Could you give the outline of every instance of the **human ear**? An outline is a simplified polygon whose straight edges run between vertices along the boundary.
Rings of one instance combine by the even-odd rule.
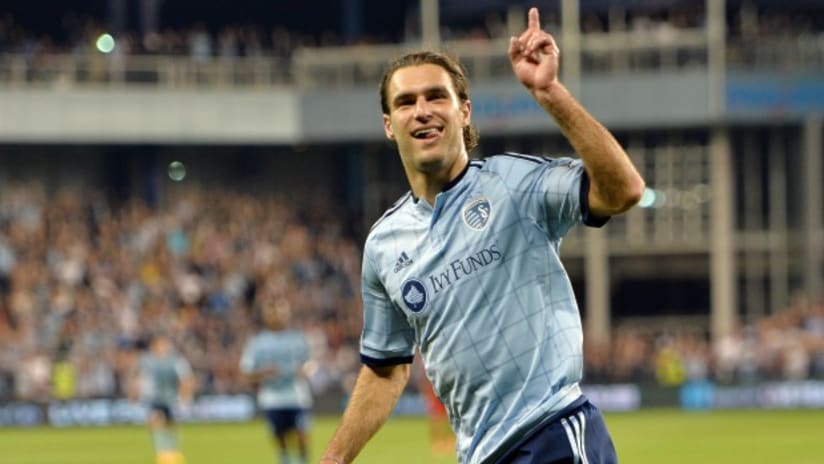
[[[391,119],[388,114],[383,114],[383,122],[385,134],[387,138],[387,139],[392,140],[395,138],[393,129],[391,123]]]
[[[471,119],[472,105],[470,100],[466,100],[461,103],[461,111],[463,118],[462,125],[465,127],[471,125]]]

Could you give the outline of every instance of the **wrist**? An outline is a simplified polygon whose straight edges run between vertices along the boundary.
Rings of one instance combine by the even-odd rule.
[[[539,89],[534,89],[532,92],[533,96],[542,107],[547,107],[556,104],[561,100],[570,96],[569,92],[563,84],[557,79],[546,86]]]

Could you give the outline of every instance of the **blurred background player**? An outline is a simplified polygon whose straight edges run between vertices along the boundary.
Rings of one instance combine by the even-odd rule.
[[[150,407],[147,423],[151,431],[157,464],[183,464],[185,459],[179,444],[177,433],[175,429],[174,409],[183,410],[190,408],[195,387],[193,372],[190,363],[174,349],[172,342],[165,334],[155,334],[148,342],[148,346],[142,345],[138,347],[147,350],[138,360],[136,376],[137,375],[140,399]]]
[[[297,443],[297,457],[295,463],[304,464],[308,461],[308,411],[312,404],[311,393],[303,369],[309,358],[309,347],[306,337],[302,332],[289,328],[290,314],[290,306],[286,300],[281,299],[273,304],[263,306],[261,310],[262,329],[246,342],[239,367],[249,382],[258,388],[258,404],[265,416],[278,449],[280,464],[291,464],[289,434],[294,432]]]

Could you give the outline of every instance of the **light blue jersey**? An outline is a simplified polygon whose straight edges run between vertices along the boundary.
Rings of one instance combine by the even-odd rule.
[[[258,404],[263,409],[309,409],[312,405],[312,399],[308,383],[299,371],[309,358],[309,346],[305,337],[301,332],[293,330],[277,331],[263,330],[247,342],[244,348],[240,363],[240,370],[246,374],[272,366],[277,368],[277,374],[262,381],[258,390]]]
[[[170,352],[164,355],[159,355],[152,353],[147,353],[141,356],[139,362],[139,375],[141,398],[145,403],[164,405],[170,407],[177,403],[180,384],[183,379],[192,376],[192,369],[190,363],[182,356],[174,352]]]
[[[466,170],[437,196],[434,207],[407,194],[376,223],[366,240],[363,265],[364,326],[361,341],[361,361],[373,366],[411,362],[416,345],[420,348],[428,376],[447,409],[456,438],[460,463],[487,463],[499,458],[519,439],[581,396],[578,383],[582,375],[582,326],[572,287],[558,254],[563,235],[577,222],[600,227],[606,220],[589,217],[587,198],[589,184],[581,161],[567,158],[555,159],[509,154],[471,161]]]

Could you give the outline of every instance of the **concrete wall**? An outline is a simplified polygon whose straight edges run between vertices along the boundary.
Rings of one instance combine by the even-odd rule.
[[[181,90],[132,87],[105,87],[94,89],[0,89],[0,142],[22,143],[65,142],[94,143],[210,143],[287,144],[311,142],[377,141],[383,139],[377,85],[373,87],[304,91],[284,89],[254,90]],[[708,127],[719,121],[710,112],[707,73],[693,72],[614,75],[583,79],[580,99],[595,116],[612,129],[681,127],[688,126]],[[796,119],[811,112],[824,112],[824,77],[816,75],[730,75],[726,82],[726,111],[722,119],[726,121]],[[540,108],[514,79],[504,81],[472,83],[473,121],[485,135],[521,135],[558,131]]]

